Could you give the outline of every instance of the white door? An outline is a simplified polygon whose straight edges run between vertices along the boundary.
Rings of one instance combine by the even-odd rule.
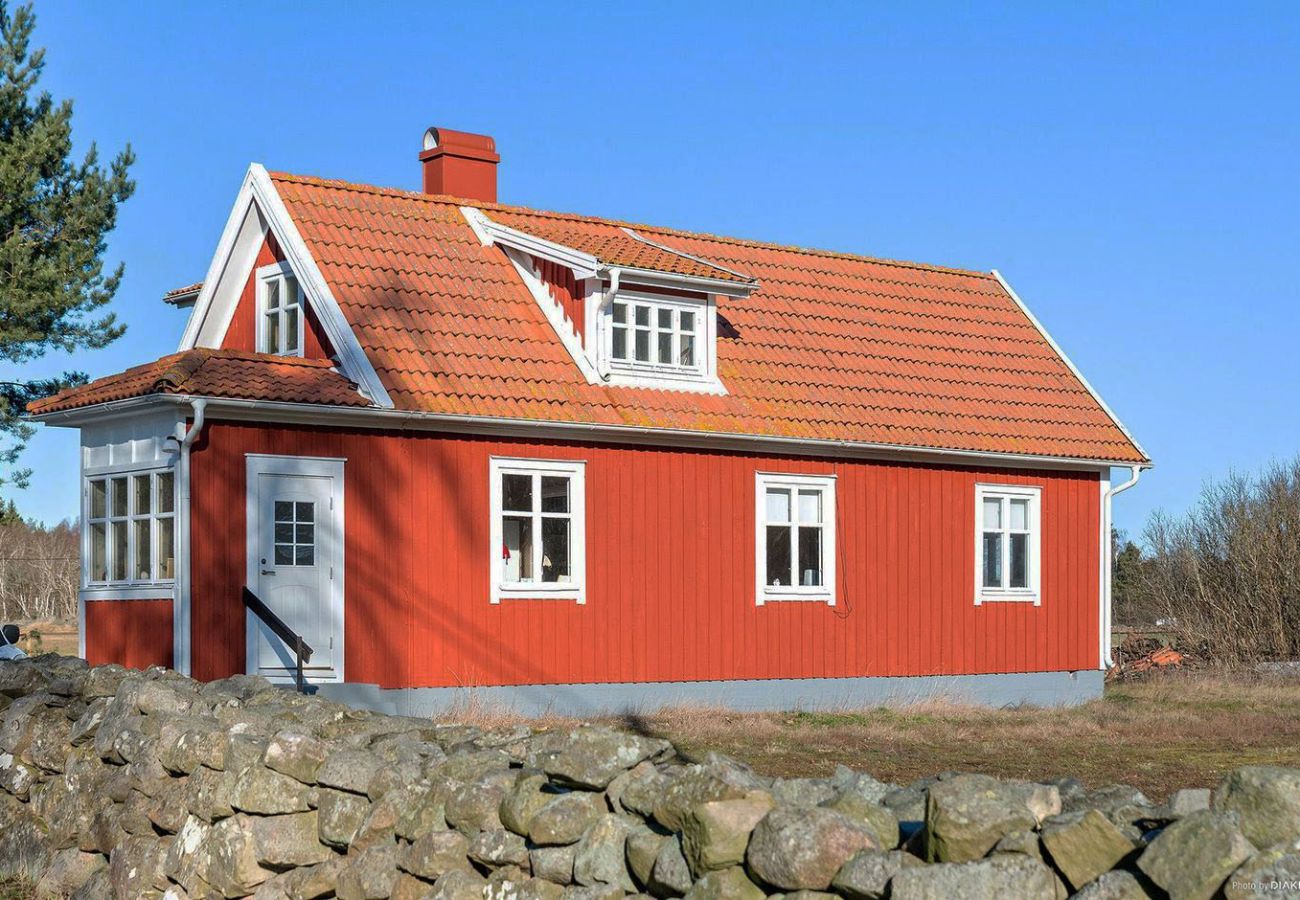
[[[277,457],[249,457],[249,585],[258,597],[313,649],[312,657],[303,669],[311,681],[341,680],[343,656],[342,577],[342,466],[340,461]],[[249,617],[249,671],[277,680],[292,680],[295,663],[294,651],[250,612]]]

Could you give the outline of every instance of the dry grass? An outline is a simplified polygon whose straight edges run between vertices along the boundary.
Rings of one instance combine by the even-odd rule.
[[[678,708],[608,719],[609,723],[672,740],[689,756],[716,750],[748,762],[762,773],[785,776],[827,774],[842,763],[888,781],[902,782],[948,770],[965,770],[1019,778],[1077,777],[1091,786],[1115,781],[1136,785],[1158,801],[1179,787],[1213,787],[1227,771],[1245,764],[1300,765],[1300,682],[1225,675],[1178,674],[1107,686],[1105,698],[1071,709],[1014,708],[995,710],[933,702],[894,708],[816,712],[741,714],[719,709]],[[456,718],[495,726],[519,720],[480,708]],[[572,725],[571,721],[550,717],[533,723],[554,727]]]

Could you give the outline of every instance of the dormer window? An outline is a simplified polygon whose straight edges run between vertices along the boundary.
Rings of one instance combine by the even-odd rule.
[[[302,356],[303,336],[303,299],[301,287],[286,263],[259,268],[258,289],[259,297],[258,342],[259,352],[288,356]]]
[[[698,337],[699,309],[659,299],[634,299],[621,297],[612,304],[611,344],[610,356],[613,366],[632,370],[643,368],[648,370],[664,368],[672,371],[695,372],[699,369]]]

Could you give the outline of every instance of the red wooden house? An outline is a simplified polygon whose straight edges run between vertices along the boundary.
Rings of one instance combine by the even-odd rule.
[[[410,712],[444,707],[472,688],[485,700],[534,712],[697,701],[751,708],[849,704],[940,694],[986,702],[1070,702],[1098,694],[1108,658],[1110,497],[1135,481],[1149,459],[1000,276],[512,207],[496,203],[496,154],[491,138],[431,128],[425,138],[421,194],[249,168],[204,281],[166,298],[193,311],[177,353],[31,405],[34,419],[81,429],[84,567],[81,600],[84,655],[93,662],[164,664],[206,680],[248,671],[286,680],[292,656],[243,606],[247,585],[315,648],[308,675],[325,692]],[[1114,487],[1111,467],[1131,470]]]

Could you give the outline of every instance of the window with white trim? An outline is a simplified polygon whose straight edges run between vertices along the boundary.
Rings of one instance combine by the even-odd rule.
[[[976,486],[976,604],[991,601],[1015,601],[1040,603],[1041,487],[981,484]]]
[[[756,578],[758,603],[777,600],[813,600],[835,605],[835,549],[836,545],[835,480],[834,476],[791,475],[759,472],[756,477]]]
[[[302,356],[303,332],[303,298],[301,286],[287,265],[283,263],[259,268],[258,289],[259,302],[258,337],[258,352],[289,356]]]
[[[602,313],[599,327],[602,337],[598,345],[610,383],[659,389],[723,391],[716,375],[717,313],[713,295],[679,296],[622,288]]]
[[[97,586],[169,583],[175,579],[175,481],[172,469],[133,471],[88,477],[85,482],[84,584]]]
[[[508,597],[566,599],[584,603],[585,561],[585,466],[584,462],[523,459],[492,458],[490,465],[492,603]]]

